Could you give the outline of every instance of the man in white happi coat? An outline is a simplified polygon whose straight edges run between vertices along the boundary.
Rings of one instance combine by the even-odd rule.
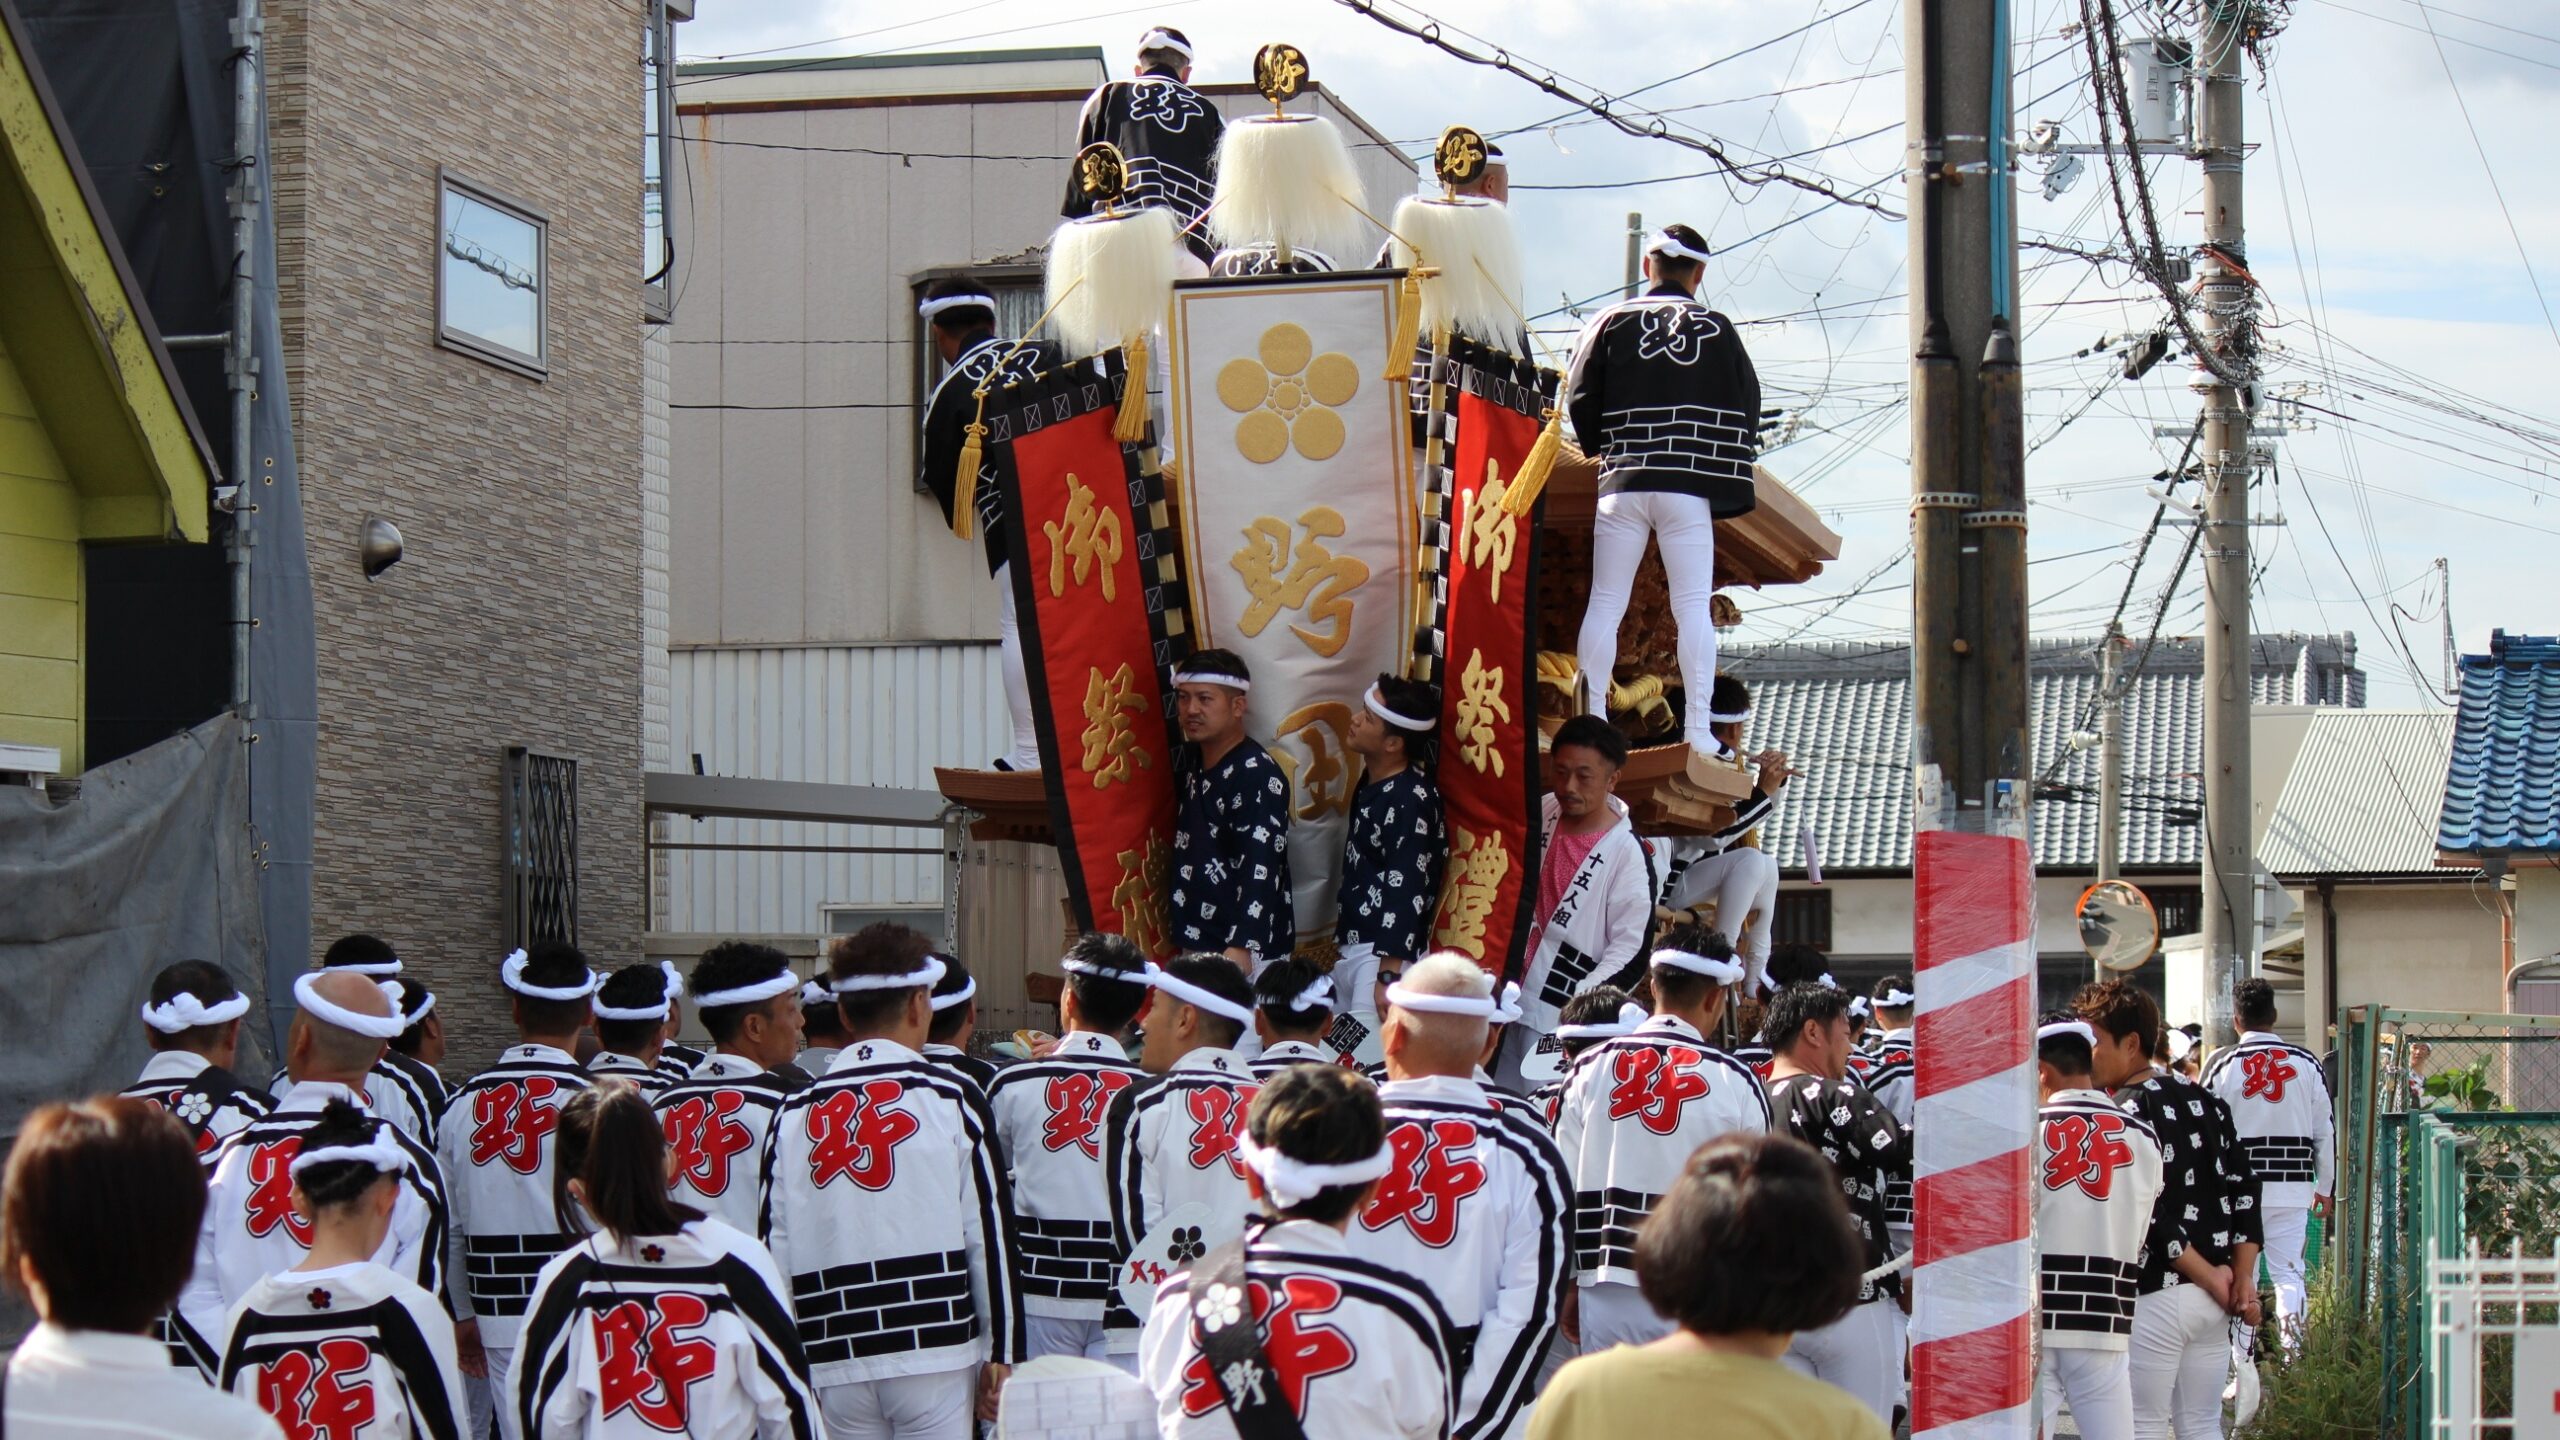
[[[1625,805],[1613,793],[1629,750],[1622,732],[1598,717],[1577,716],[1565,722],[1551,743],[1548,761],[1549,789],[1541,810],[1544,839],[1528,958],[1522,981],[1521,1022],[1507,1026],[1492,1074],[1501,1085],[1525,1092],[1520,1063],[1558,1023],[1561,1007],[1576,995],[1603,983],[1629,983],[1641,970],[1640,946],[1652,926],[1656,884],[1650,849],[1636,836]]]
[[[2306,1309],[2305,1244],[2309,1219],[2327,1216],[2336,1178],[2332,1102],[2318,1056],[2276,1035],[2276,995],[2267,980],[2250,978],[2235,986],[2235,1015],[2240,1033],[2236,1044],[2214,1055],[2202,1074],[2203,1084],[2227,1105],[2242,1148],[2259,1183],[2265,1259],[2273,1277],[2281,1332],[2288,1350],[2298,1345]]]
[[[2035,1197],[2035,1235],[2039,1253],[2041,1338],[2038,1378],[2046,1436],[2066,1405],[2082,1440],[2131,1440],[2135,1432],[2129,1353],[2142,1264],[2142,1249],[2164,1181],[2162,1148],[2150,1127],[2096,1087],[2092,1066],[2095,1031],[2087,1022],[2064,1013],[2042,1019],[2037,1040],[2040,1099]]]
[[[171,1113],[188,1131],[200,1156],[210,1161],[220,1143],[266,1115],[272,1107],[268,1097],[246,1087],[231,1070],[242,1022],[252,1003],[217,965],[193,960],[171,964],[155,976],[141,1015],[152,1054],[135,1082],[119,1093],[150,1101]]]

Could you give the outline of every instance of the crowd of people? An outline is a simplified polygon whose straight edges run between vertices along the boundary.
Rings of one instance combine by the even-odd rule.
[[[208,1436],[967,1436],[1002,1413],[1011,1368],[1047,1356],[1136,1376],[1165,1436],[1596,1437],[1712,1399],[1731,1434],[1877,1440],[1906,1405],[1914,996],[1904,975],[1852,997],[1811,951],[1781,946],[1762,991],[1719,931],[1683,920],[1654,935],[1632,992],[1602,985],[1570,999],[1553,1034],[1561,1076],[1531,1095],[1501,1087],[1484,1068],[1521,1024],[1521,997],[1462,956],[1380,957],[1381,1062],[1351,1065],[1322,1037],[1349,998],[1335,976],[1299,958],[1249,970],[1214,950],[1152,963],[1121,936],[1088,934],[1064,958],[1059,1033],[1003,1065],[973,1044],[977,985],[962,962],[892,923],[837,940],[810,981],[770,947],[723,943],[683,974],[653,963],[597,974],[573,947],[544,944],[499,967],[518,1038],[489,1067],[447,1086],[436,1002],[380,939],[348,936],[297,982],[283,1074],[261,1086],[230,1071],[249,1001],[216,966],[181,961],[156,975],[141,1019],[154,1055],[126,1094],[42,1109],[25,1126],[0,1197],[0,1257],[42,1319],[4,1373],[10,1431]],[[2156,1003],[2114,980],[2039,1025],[2040,1384],[2048,1417],[2068,1409],[2083,1436],[2218,1436],[2235,1330],[2257,1327],[2263,1250],[2288,1335],[2301,1325],[2301,1225],[2329,1194],[2331,1158],[2318,1061],[2273,1035],[2273,994],[2254,980],[2236,995],[2244,1036],[2190,1080],[2173,1069]],[[688,1004],[712,1048],[687,1058],[672,1044]]]

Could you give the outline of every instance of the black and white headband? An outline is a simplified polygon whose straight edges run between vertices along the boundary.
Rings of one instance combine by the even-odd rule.
[[[2040,1026],[2037,1032],[2038,1043],[2048,1039],[2076,1036],[2094,1047],[2097,1043],[2095,1030],[2087,1021],[2076,1020],[2058,1021]]]
[[[1747,972],[1740,962],[1719,959],[1695,952],[1673,948],[1658,948],[1650,953],[1649,964],[1653,966],[1675,968],[1704,976],[1728,986],[1739,982]]]
[[[1193,60],[1194,54],[1192,46],[1163,27],[1157,27],[1149,30],[1142,38],[1138,48],[1142,52],[1163,50],[1177,53],[1187,62]]]
[[[1703,263],[1710,261],[1710,253],[1691,247],[1666,229],[1656,232],[1650,239],[1648,249],[1650,253]]]
[[[983,308],[992,311],[996,309],[996,301],[993,296],[978,291],[943,296],[921,301],[917,308],[919,318],[929,321],[944,312],[961,308]]]
[[[1648,1017],[1648,1012],[1632,1000],[1621,1005],[1616,1020],[1609,1022],[1559,1025],[1553,1033],[1559,1041],[1602,1040],[1632,1034]]]
[[[190,1029],[227,1023],[245,1016],[252,1005],[246,994],[238,994],[209,1006],[192,993],[181,992],[159,1005],[145,1003],[141,1008],[141,1018],[154,1030],[163,1034],[176,1035]]]
[[[859,975],[835,979],[831,983],[832,990],[839,995],[855,993],[931,987],[940,981],[947,968],[940,959],[928,954],[919,969],[896,974],[876,975]]]
[[[317,982],[328,971],[313,971],[298,976],[294,984],[294,996],[303,1012],[316,1020],[368,1038],[388,1041],[402,1034],[411,1022],[402,1016],[395,1000],[390,1016],[373,1016],[356,1012],[329,1000],[317,991]]]
[[[374,1125],[372,1138],[362,1145],[339,1145],[301,1149],[290,1162],[288,1168],[289,1177],[297,1179],[312,1166],[341,1163],[366,1163],[381,1174],[396,1174],[408,1167],[409,1157],[385,1124],[377,1121]]]
[[[787,966],[766,979],[692,997],[698,1007],[705,1009],[760,1003],[797,990],[801,982],[796,974]]]
[[[954,1008],[973,999],[978,989],[976,978],[971,975],[958,990],[945,994],[933,996],[929,1005],[933,1011],[939,1012]],[[935,955],[935,963],[944,965],[947,974],[949,962],[947,958]]]
[[[583,984],[568,986],[540,986],[526,981],[523,976],[529,960],[528,951],[518,947],[502,963],[501,978],[506,988],[529,998],[556,1001],[566,1001],[588,998],[601,986],[603,977],[591,968],[587,970]]]
[[[1202,684],[1222,686],[1244,693],[1249,693],[1252,684],[1247,677],[1203,671],[1177,671],[1172,678],[1175,685]]]
[[[1404,730],[1426,733],[1434,731],[1437,726],[1437,718],[1423,719],[1403,714],[1390,707],[1384,699],[1379,687],[1374,682],[1364,694],[1363,699],[1367,709],[1380,720]]]
[[[1150,961],[1144,975],[1144,983],[1194,1007],[1239,1024],[1250,1025],[1255,1017],[1251,1008],[1220,996],[1170,973]]]

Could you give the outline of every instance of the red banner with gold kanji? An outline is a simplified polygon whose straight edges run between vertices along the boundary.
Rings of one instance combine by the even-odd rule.
[[[1537,438],[1555,377],[1513,357],[1462,342],[1435,358],[1426,452],[1438,457],[1438,525],[1426,529],[1436,540],[1443,583],[1436,648],[1441,705],[1437,775],[1450,843],[1434,945],[1467,954],[1499,977],[1517,978],[1533,919],[1541,783],[1535,724],[1536,517],[1505,514],[1500,501]]]
[[[1180,592],[1171,549],[1162,542],[1165,511],[1153,444],[1126,447],[1112,437],[1119,386],[1080,366],[998,392],[989,403],[987,449],[1003,488],[1007,551],[1048,792],[1051,826],[1076,919],[1085,929],[1124,934],[1152,959],[1170,955],[1166,897],[1175,796],[1166,674],[1168,597],[1178,613]]]

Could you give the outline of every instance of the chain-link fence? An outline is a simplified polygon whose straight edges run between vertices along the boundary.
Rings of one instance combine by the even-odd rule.
[[[2343,1012],[2333,1067],[2341,1166],[2332,1257],[2351,1303],[2380,1316],[2385,1386],[2384,1434],[2426,1436],[2446,1378],[2430,1343],[2429,1266],[2473,1253],[2549,1255],[2560,1236],[2560,1018],[2359,1008]],[[2513,1381],[2495,1366],[2484,1385],[2504,1395]]]

